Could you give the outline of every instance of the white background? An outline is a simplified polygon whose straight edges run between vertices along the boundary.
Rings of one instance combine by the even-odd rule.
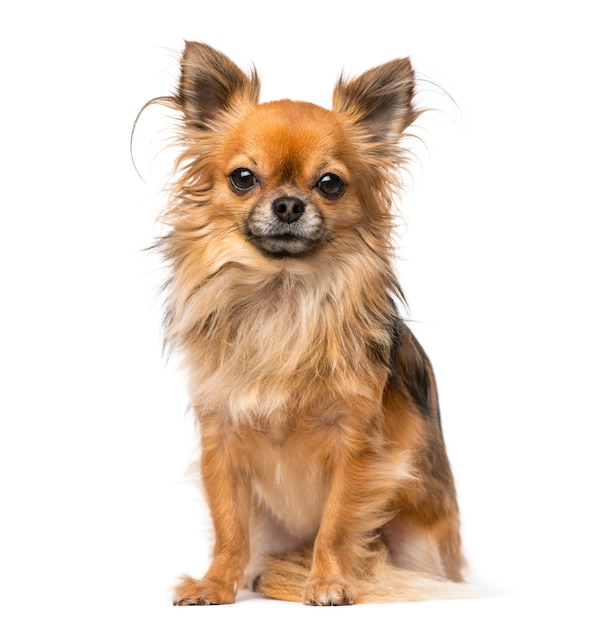
[[[222,619],[322,623],[332,614],[345,621],[385,619],[395,623],[538,623],[548,616],[568,624],[593,624],[593,496],[593,269],[594,156],[593,32],[586,2],[307,2],[170,2],[42,2],[5,4],[0,19],[0,270],[1,274],[0,517],[0,614],[3,623],[122,624],[218,623]],[[194,454],[194,434],[183,377],[160,353],[159,259],[141,251],[153,242],[162,174],[169,167],[168,154],[157,152],[170,124],[164,110],[151,109],[141,119],[132,151],[146,183],[134,172],[129,150],[130,130],[138,110],[149,98],[168,94],[176,85],[176,55],[186,39],[202,40],[221,49],[245,69],[255,64],[263,80],[263,99],[300,98],[328,107],[334,81],[343,69],[350,75],[399,56],[410,55],[420,74],[441,86],[455,101],[427,82],[422,85],[427,101],[442,110],[422,118],[413,179],[401,207],[409,224],[402,232],[400,271],[415,329],[437,368],[447,443],[459,489],[465,543],[473,577],[507,591],[502,597],[484,600],[324,609],[261,600],[244,593],[233,607],[171,608],[169,589],[182,571],[199,576],[206,567],[209,543],[208,520],[186,470]]]

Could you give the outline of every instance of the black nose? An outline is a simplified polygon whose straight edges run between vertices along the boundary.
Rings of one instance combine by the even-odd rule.
[[[274,200],[272,204],[272,210],[279,219],[289,224],[298,220],[305,211],[305,205],[303,201],[296,197],[284,196],[286,197],[280,197]]]

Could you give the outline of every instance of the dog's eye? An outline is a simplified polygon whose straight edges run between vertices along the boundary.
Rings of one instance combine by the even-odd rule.
[[[248,191],[258,183],[256,176],[248,169],[244,168],[236,168],[229,176],[230,183],[236,191],[243,192]]]
[[[340,195],[345,186],[344,181],[337,175],[333,173],[325,173],[318,181],[316,184],[317,189],[325,196],[329,198],[334,198]]]

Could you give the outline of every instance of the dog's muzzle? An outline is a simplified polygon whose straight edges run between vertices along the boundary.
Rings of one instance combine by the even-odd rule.
[[[265,255],[278,257],[289,256],[300,256],[308,253],[322,241],[324,231],[322,214],[316,205],[308,199],[296,196],[284,195],[267,201],[259,203],[252,209],[246,221],[245,230],[248,240],[258,247]]]

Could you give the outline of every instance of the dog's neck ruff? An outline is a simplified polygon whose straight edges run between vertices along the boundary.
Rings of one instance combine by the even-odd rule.
[[[388,293],[389,284],[384,284],[378,271],[364,258],[360,257],[355,267],[355,257],[345,262],[304,272],[292,272],[282,269],[272,272],[257,271],[234,263],[222,268],[187,295],[183,306],[172,303],[168,336],[171,343],[183,350],[191,378],[192,402],[198,413],[222,413],[232,422],[270,423],[282,419],[290,412],[312,411],[323,402],[332,402],[334,398],[368,395],[374,402],[378,395],[378,381],[388,369],[382,354],[390,352],[393,307]]]

